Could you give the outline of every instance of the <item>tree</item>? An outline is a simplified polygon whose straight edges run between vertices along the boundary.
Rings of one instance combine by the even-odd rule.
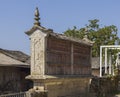
[[[100,46],[103,45],[113,45],[120,44],[120,40],[117,34],[117,27],[113,25],[101,27],[100,26],[98,23],[99,23],[99,20],[97,19],[93,19],[95,20],[89,20],[89,24],[82,28],[78,29],[77,30],[77,26],[76,28],[75,25],[73,29],[69,29],[63,33],[68,36],[70,36],[76,38],[83,39],[83,38],[86,34],[90,40],[95,42],[92,49],[92,56],[94,57],[98,57],[100,52]]]

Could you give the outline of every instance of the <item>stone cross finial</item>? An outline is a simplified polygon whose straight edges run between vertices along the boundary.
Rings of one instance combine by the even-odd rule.
[[[39,19],[40,21],[39,15],[39,11],[37,6],[35,12],[35,16],[34,21],[35,19],[34,25],[40,26],[40,24]]]

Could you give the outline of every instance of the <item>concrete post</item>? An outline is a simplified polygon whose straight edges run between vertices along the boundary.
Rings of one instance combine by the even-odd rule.
[[[107,74],[107,48],[105,48],[105,74]]]
[[[100,77],[102,77],[102,47],[100,47]]]
[[[111,54],[110,52],[109,61],[109,74],[112,74],[111,70],[112,62]]]

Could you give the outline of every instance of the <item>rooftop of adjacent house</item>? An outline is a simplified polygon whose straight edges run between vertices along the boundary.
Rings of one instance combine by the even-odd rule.
[[[91,63],[92,65],[92,69],[99,69],[100,65],[100,57],[92,57]]]
[[[30,56],[20,51],[7,50],[3,49],[0,48],[0,66],[11,66],[24,67],[29,67],[30,62],[29,59],[30,61]]]
[[[100,67],[100,57],[92,57],[91,61],[92,67],[92,69],[99,69]],[[101,62],[103,63],[102,66],[103,67],[105,67],[104,63],[105,65],[105,62]]]

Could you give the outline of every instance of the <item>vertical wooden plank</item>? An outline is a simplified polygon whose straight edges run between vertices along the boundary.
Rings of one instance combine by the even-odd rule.
[[[73,43],[71,43],[71,73],[72,75],[74,71],[73,70],[73,65],[74,61],[73,52],[74,54],[73,49]]]

